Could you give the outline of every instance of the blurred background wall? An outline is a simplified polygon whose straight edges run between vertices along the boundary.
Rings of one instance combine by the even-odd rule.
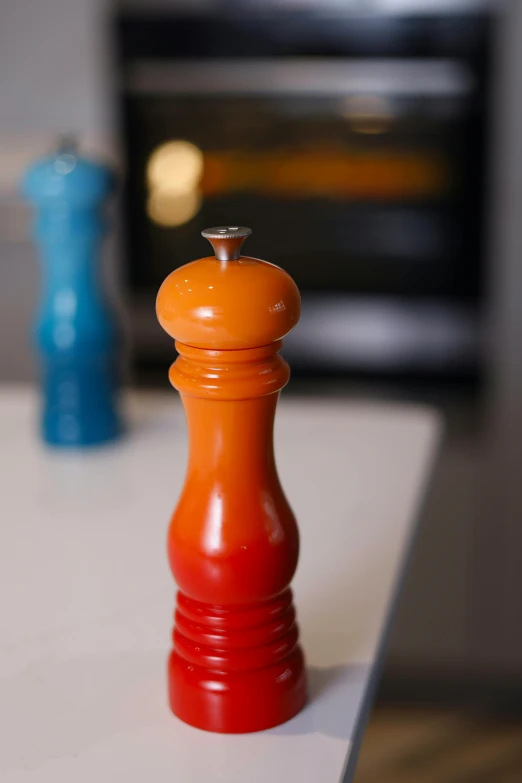
[[[109,21],[110,7],[104,0],[5,0],[0,9],[0,68],[3,74],[0,84],[0,306],[3,327],[0,337],[0,379],[5,380],[27,380],[35,377],[36,369],[30,343],[30,324],[37,300],[39,275],[34,251],[28,240],[28,211],[19,196],[20,175],[28,163],[53,148],[59,134],[78,133],[86,151],[114,158],[116,147],[114,143],[114,71],[111,54]]]
[[[307,316],[287,351],[296,373],[288,393],[333,396],[359,395],[437,405],[447,420],[447,435],[393,634],[388,679],[414,690],[434,682],[452,685],[522,686],[522,547],[520,467],[522,370],[521,205],[522,201],[522,9],[519,2],[374,1],[345,3],[129,3],[114,5],[98,0],[4,0],[0,9],[0,313],[0,379],[11,382],[29,381],[36,373],[28,335],[38,292],[38,262],[27,238],[28,214],[17,193],[21,171],[32,160],[52,147],[59,133],[78,133],[83,149],[111,159],[125,174],[126,187],[121,202],[121,244],[109,249],[109,273],[125,300],[134,352],[132,376],[137,383],[163,384],[171,350],[154,325],[152,308],[155,277],[205,251],[197,236],[204,225],[237,220],[255,228],[252,253],[284,265],[303,287]],[[146,192],[152,154],[171,141],[191,142],[224,177],[203,180],[204,199],[197,213],[178,223],[152,216]],[[263,167],[272,166],[282,150],[298,171],[259,195]],[[334,172],[321,183],[330,193],[288,195],[301,175],[305,188],[327,170]],[[235,40],[242,55],[250,57],[246,88],[237,83]],[[219,73],[227,97],[209,111],[208,90],[215,87]],[[253,182],[238,198],[233,179],[248,166]],[[174,148],[176,166],[194,164],[194,149]],[[335,169],[346,165],[352,193],[341,191]],[[323,20],[316,30],[302,19],[319,12]],[[309,234],[301,244],[291,241],[305,227]],[[285,13],[278,36],[272,19]],[[350,266],[339,262],[345,252],[353,258]],[[319,158],[326,148],[335,160]],[[284,213],[287,235],[278,221]]]

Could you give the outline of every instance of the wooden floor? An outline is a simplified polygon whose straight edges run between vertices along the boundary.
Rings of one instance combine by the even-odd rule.
[[[511,719],[468,712],[432,709],[377,707],[373,712],[364,738],[354,783],[522,783],[522,719]]]

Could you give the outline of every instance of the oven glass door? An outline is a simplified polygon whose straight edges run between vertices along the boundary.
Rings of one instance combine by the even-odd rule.
[[[234,60],[134,61],[125,71],[125,107],[128,168],[127,199],[128,252],[133,286],[152,295],[172,268],[210,252],[199,234],[205,227],[232,223],[252,227],[248,253],[275,262],[291,273],[305,296],[322,296],[320,308],[328,308],[328,297],[335,297],[337,314],[343,314],[342,295],[377,304],[383,296],[388,300],[444,302],[444,307],[479,300],[481,287],[479,214],[481,209],[483,154],[476,132],[480,102],[472,70],[459,59],[324,59],[305,60]],[[387,341],[380,341],[382,358],[391,356]],[[415,332],[415,318],[401,327],[403,331]],[[459,339],[446,329],[450,348]],[[374,310],[362,323],[376,323]],[[361,349],[349,355],[369,353],[364,340]],[[448,323],[444,312],[434,323]],[[380,331],[394,333],[386,322]],[[473,326],[466,322],[466,341]],[[424,314],[419,319],[431,331]]]
[[[148,63],[135,65],[129,76],[131,88],[128,100],[133,215],[131,225],[135,253],[147,253],[146,271],[153,285],[161,281],[168,270],[205,251],[198,234],[206,226],[233,222],[250,226],[255,230],[249,248],[251,254],[267,257],[287,268],[303,289],[466,297],[476,292],[477,276],[469,266],[475,262],[473,242],[473,148],[469,143],[469,121],[473,114],[473,79],[464,66],[455,61],[375,61],[315,62]]]

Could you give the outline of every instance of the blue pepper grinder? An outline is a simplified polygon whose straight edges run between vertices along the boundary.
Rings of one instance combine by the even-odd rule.
[[[100,278],[100,246],[107,227],[103,204],[114,188],[114,178],[109,168],[79,156],[73,142],[64,139],[55,153],[39,161],[27,171],[22,190],[35,208],[33,236],[39,248],[43,271],[42,294],[35,327],[35,339],[41,362],[42,390],[42,409],[41,428],[44,441],[54,446],[80,448],[100,444],[116,438],[122,429],[117,407],[119,337],[116,319],[103,293]]]

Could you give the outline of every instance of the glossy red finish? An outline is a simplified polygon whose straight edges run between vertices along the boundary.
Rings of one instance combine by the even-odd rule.
[[[241,259],[223,262],[206,258],[176,270],[161,287],[157,304],[159,321],[174,336],[181,335],[184,341],[176,343],[180,355],[170,370],[170,381],[181,393],[187,416],[190,447],[186,481],[168,530],[168,556],[179,589],[169,669],[169,691],[172,710],[185,722],[214,732],[243,732],[259,730],[284,722],[301,710],[306,698],[305,671],[289,584],[297,566],[299,541],[296,522],[278,479],[273,452],[273,424],[278,395],[290,375],[287,363],[279,356],[280,338],[290,330],[299,317],[299,293],[286,272],[265,262]],[[205,291],[217,285],[211,307]],[[190,290],[201,297],[180,297]],[[176,287],[176,280],[183,280],[183,291]]]

